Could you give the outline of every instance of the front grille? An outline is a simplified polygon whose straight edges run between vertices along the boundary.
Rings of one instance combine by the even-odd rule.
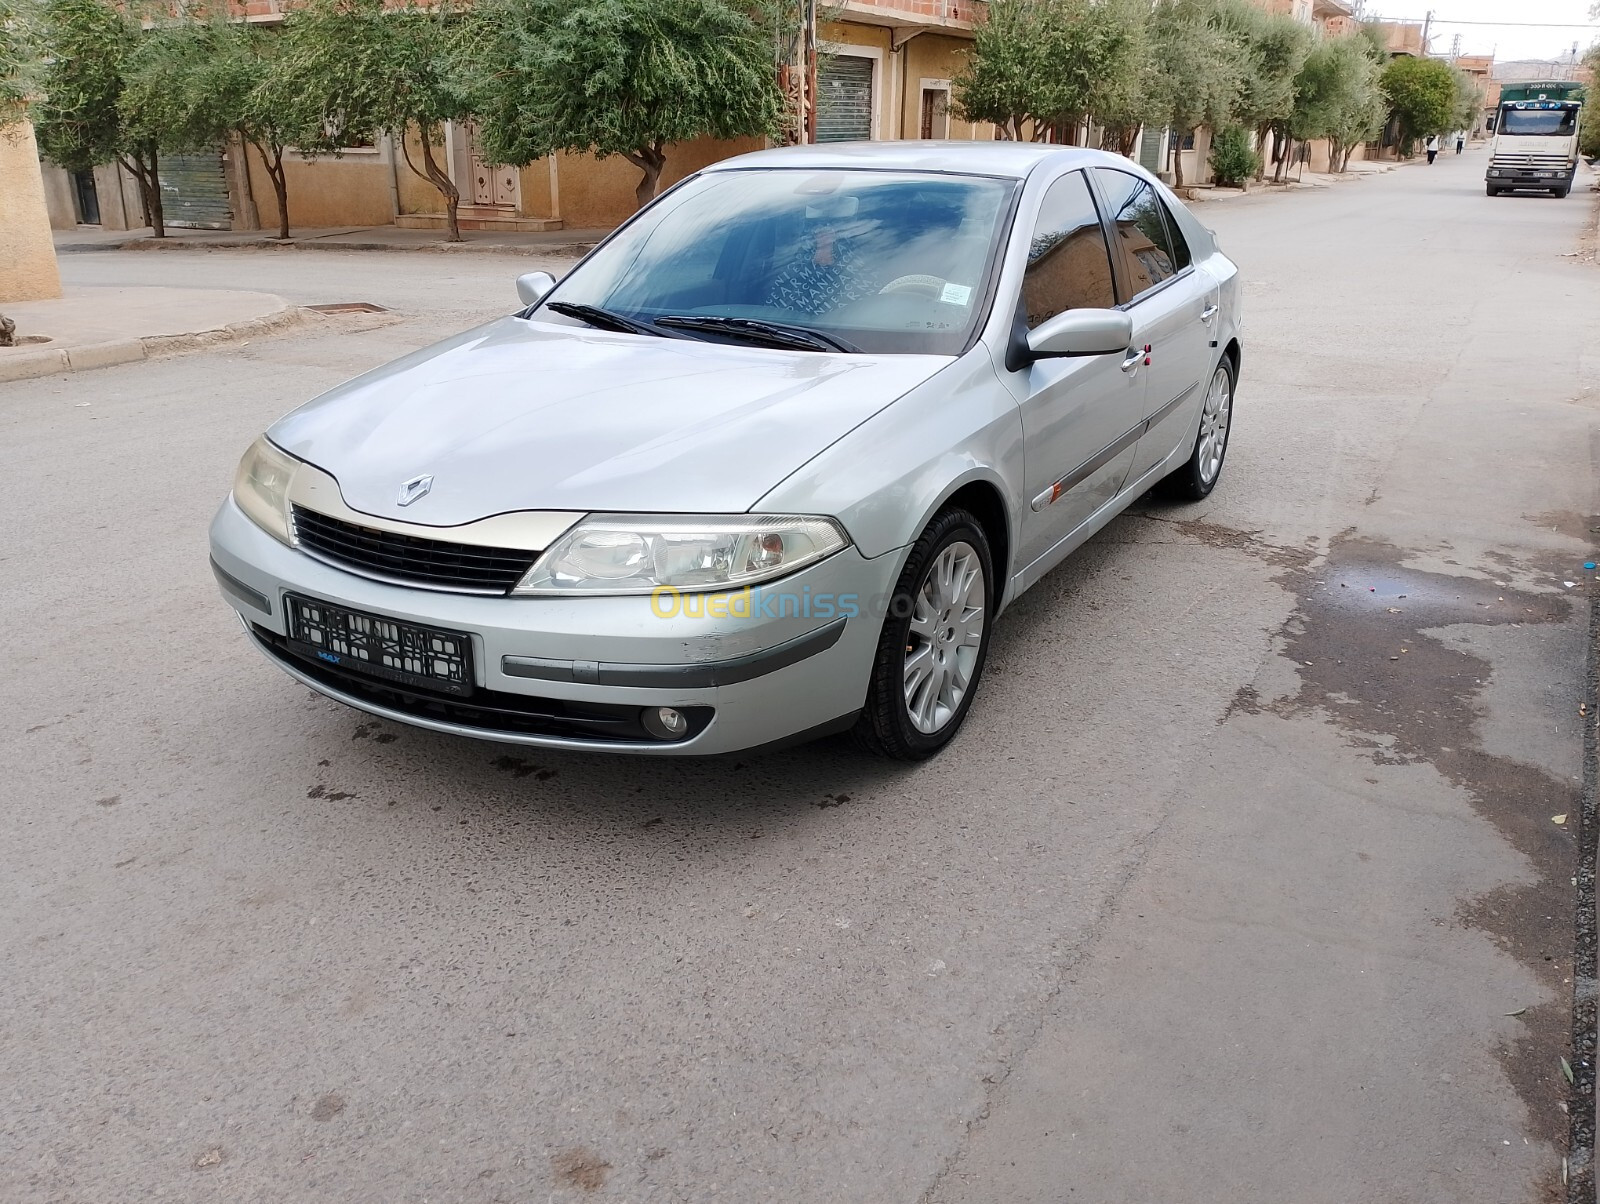
[[[479,688],[466,700],[375,678],[297,653],[284,637],[258,625],[251,625],[251,633],[268,655],[312,679],[352,699],[418,718],[469,728],[486,733],[514,735],[541,735],[601,742],[663,743],[647,732],[640,722],[641,707],[633,705],[587,703],[523,695]],[[713,715],[713,707],[681,707],[690,724],[682,739],[687,740],[705,730]]]
[[[296,541],[302,548],[337,565],[378,578],[437,589],[484,594],[505,595],[529,569],[539,553],[531,550],[485,547],[411,536],[353,524],[295,506],[293,512]]]
[[[1566,155],[1503,154],[1496,154],[1491,161],[1491,166],[1500,167],[1554,169],[1563,169],[1570,163]]]

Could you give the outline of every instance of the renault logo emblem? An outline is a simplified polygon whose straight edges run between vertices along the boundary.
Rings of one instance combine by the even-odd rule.
[[[398,497],[398,504],[403,507],[409,505],[428,494],[431,489],[434,478],[431,474],[422,474],[403,483],[400,489]]]

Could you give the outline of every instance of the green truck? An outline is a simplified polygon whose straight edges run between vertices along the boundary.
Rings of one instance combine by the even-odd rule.
[[[1584,96],[1583,85],[1570,81],[1523,81],[1503,83],[1496,111],[1489,119],[1491,157],[1486,176],[1486,192],[1490,197],[1515,190],[1539,190],[1564,198],[1572,187],[1578,159],[1579,125]]]

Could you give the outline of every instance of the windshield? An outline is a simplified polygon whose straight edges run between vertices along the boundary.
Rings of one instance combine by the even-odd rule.
[[[634,321],[662,322],[662,333],[740,342],[760,341],[763,323],[806,330],[868,353],[959,354],[979,319],[987,274],[1015,182],[982,177],[854,170],[772,170],[707,172],[674,190],[594,253],[540,304],[539,318],[584,324],[571,309],[585,305]]]
[[[1532,110],[1508,108],[1503,111],[1499,133],[1507,135],[1570,136],[1576,131],[1577,112],[1576,108]]]

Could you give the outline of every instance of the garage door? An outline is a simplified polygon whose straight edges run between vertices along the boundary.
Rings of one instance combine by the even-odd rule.
[[[846,55],[820,55],[818,62],[818,93],[817,142],[834,142],[870,139],[872,128],[872,91],[873,59]]]
[[[165,223],[177,227],[231,229],[231,214],[222,151],[190,155],[172,155],[157,161]]]

